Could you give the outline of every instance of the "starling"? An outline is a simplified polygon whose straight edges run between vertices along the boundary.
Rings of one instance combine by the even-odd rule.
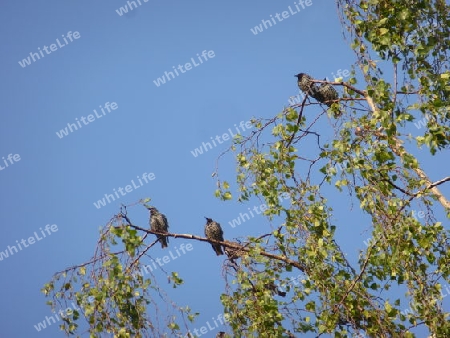
[[[205,217],[207,221],[206,225],[205,226],[205,234],[207,238],[211,240],[224,241],[223,236],[223,231],[219,223],[218,223],[214,221],[210,218]],[[211,244],[213,248],[213,249],[217,255],[223,255],[223,253],[222,248],[220,244],[212,243]]]
[[[338,99],[338,93],[331,84],[323,83],[319,86],[313,82],[314,79],[310,76],[304,73],[300,73],[294,76],[298,78],[298,85],[301,90],[305,93],[316,99],[318,102],[326,104],[329,108],[332,105],[333,101]],[[326,79],[323,80],[326,81]]]
[[[312,96],[318,101],[325,104],[329,107],[333,104],[332,100],[333,101],[338,99],[338,94],[336,90],[335,90],[333,86],[327,83],[322,83],[318,88],[317,93],[316,91],[316,96]],[[326,80],[325,78],[324,81]]]
[[[167,232],[168,230],[168,223],[167,219],[165,215],[160,213],[155,207],[151,207],[149,208],[150,214],[150,219],[149,221],[151,230],[153,231],[162,232]],[[169,245],[167,245],[168,241],[168,237],[161,235],[156,235],[161,244],[161,248],[165,248]]]
[[[296,75],[293,76],[297,77],[298,81],[298,87],[305,93],[314,97],[314,93],[317,91],[317,87],[315,83],[311,81],[314,79],[310,76],[304,73],[300,73]]]

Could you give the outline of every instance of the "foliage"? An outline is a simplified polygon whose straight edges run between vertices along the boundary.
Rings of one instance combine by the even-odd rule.
[[[232,200],[236,188],[238,200],[244,203],[256,197],[262,199],[267,207],[264,213],[268,220],[281,220],[282,224],[257,238],[248,237],[244,243],[226,242],[229,258],[226,262],[227,287],[221,297],[233,336],[293,337],[297,332],[332,333],[337,337],[357,334],[375,337],[414,337],[414,327],[425,326],[437,337],[445,337],[450,331],[449,313],[442,308],[443,284],[450,281],[449,229],[438,219],[450,216],[450,203],[438,189],[450,176],[433,182],[423,170],[417,156],[419,146],[429,149],[430,157],[448,149],[450,141],[450,76],[448,56],[450,29],[450,6],[441,0],[337,0],[341,21],[357,57],[351,77],[347,82],[333,82],[334,87],[341,89],[340,100],[329,109],[317,113],[308,97],[268,120],[253,119],[254,131],[249,137],[238,136],[232,149],[236,153],[237,167],[236,187],[216,174],[218,186],[216,196],[224,200]],[[52,306],[62,300],[75,300],[83,309],[91,333],[110,332],[117,337],[161,335],[163,331],[173,336],[186,332],[187,324],[178,318],[193,320],[195,316],[189,309],[172,305],[171,310],[179,315],[168,316],[165,328],[158,327],[156,316],[146,311],[161,304],[156,298],[167,300],[162,289],[151,279],[137,274],[142,256],[150,247],[137,232],[152,233],[133,224],[123,210],[102,231],[97,252],[92,262],[58,274],[43,290],[53,297]],[[332,196],[337,194],[358,205],[366,224],[357,231],[366,229],[371,232],[371,240],[356,262],[349,262],[338,243],[337,233],[354,231],[354,227],[339,221],[334,215]],[[65,319],[63,330],[74,333],[80,313],[75,311]],[[170,279],[174,286],[185,287],[179,276],[173,274]],[[426,117],[423,129],[415,128],[415,121]],[[279,198],[282,193],[290,197],[288,205]],[[114,252],[110,249],[119,244],[124,248]],[[415,214],[420,209],[425,217],[418,219]],[[329,129],[323,127],[328,117]],[[208,240],[193,236],[193,240]]]
[[[56,274],[50,282],[46,284],[42,290],[45,295],[52,297],[48,304],[53,308],[70,308],[69,304],[74,301],[82,309],[82,313],[75,310],[68,313],[62,318],[63,322],[59,327],[68,334],[76,334],[78,327],[78,317],[84,317],[88,325],[87,329],[91,337],[98,337],[100,333],[108,333],[118,338],[135,337],[165,336],[172,337],[179,333],[181,329],[175,318],[180,318],[185,327],[187,322],[192,322],[198,314],[192,312],[189,307],[179,307],[172,302],[162,288],[154,283],[156,278],[151,265],[140,264],[140,260],[157,241],[145,245],[146,233],[141,237],[137,233],[144,230],[138,227],[134,227],[127,215],[127,208],[123,206],[121,212],[114,216],[106,226],[101,229],[100,238],[92,260],[86,263],[69,268]],[[162,269],[158,269],[166,274],[168,282],[174,287],[182,285],[183,281],[176,272],[168,273]],[[146,207],[149,199],[139,203]],[[166,317],[162,318],[161,312]]]

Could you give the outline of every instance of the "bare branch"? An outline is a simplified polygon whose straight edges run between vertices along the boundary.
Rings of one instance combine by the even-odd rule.
[[[202,237],[190,234],[179,234],[159,232],[153,231],[149,229],[145,229],[135,225],[129,224],[129,226],[135,229],[151,234],[169,236],[167,237],[181,238],[206,242],[220,244],[226,247],[243,251],[248,252],[251,250],[245,246],[239,244],[234,242],[226,241],[220,241],[212,240]],[[306,268],[304,265],[296,261],[290,259],[284,256],[277,255],[263,251],[260,251],[259,254],[263,256],[285,262],[285,263],[294,267],[304,272]]]

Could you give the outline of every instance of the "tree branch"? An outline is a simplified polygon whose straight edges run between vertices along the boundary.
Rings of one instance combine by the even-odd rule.
[[[220,244],[225,247],[236,249],[241,251],[250,252],[250,249],[244,246],[234,242],[226,241],[220,241],[212,240],[202,237],[190,234],[180,234],[168,233],[153,231],[149,229],[145,229],[131,224],[126,224],[135,229],[151,234],[169,236],[167,237],[181,238],[206,242]],[[306,270],[306,267],[302,264],[296,261],[290,259],[284,256],[277,255],[263,251],[260,251],[259,254],[266,257],[281,261],[298,269],[303,272]]]
[[[428,177],[423,170],[417,167],[418,168],[412,168],[421,179],[425,181],[429,185],[423,191],[430,189],[433,194],[437,196],[438,200],[445,209],[450,210],[450,203],[440,191],[436,186],[446,181],[440,182],[440,180],[438,184],[432,182]],[[392,135],[391,137],[395,140],[395,144],[389,143],[390,147],[395,154],[401,158],[406,154],[406,151],[402,148],[400,140],[396,137]],[[369,105],[373,112],[375,112],[378,110],[375,105],[372,98],[366,93],[365,96]]]

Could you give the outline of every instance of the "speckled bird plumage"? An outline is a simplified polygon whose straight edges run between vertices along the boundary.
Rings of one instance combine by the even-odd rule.
[[[158,211],[155,207],[151,207],[150,209],[149,207],[150,215],[150,219],[149,221],[151,230],[153,231],[162,232],[168,232],[169,225],[166,216]],[[168,241],[169,243],[168,237],[161,235],[156,235],[161,244],[161,247],[164,248],[168,247]]]
[[[300,73],[294,76],[298,78],[298,85],[301,90],[315,99],[319,102],[325,104],[329,107],[334,103],[333,101],[338,99],[338,93],[332,85],[326,83],[322,83],[318,85],[312,81],[315,80],[310,76],[304,73]],[[323,80],[326,81],[326,79]]]
[[[210,218],[205,217],[207,221],[206,225],[205,226],[205,234],[206,238],[219,241],[224,241],[223,236],[223,231],[219,223],[218,223],[214,221]],[[217,255],[223,255],[222,247],[220,244],[212,243],[211,244],[213,248],[213,249]]]
[[[332,85],[326,83],[322,83],[319,87],[317,93],[317,97],[315,97],[318,101],[325,104],[329,107],[334,103],[333,101],[338,99],[338,94],[337,92]]]
[[[294,76],[297,77],[298,81],[298,87],[305,93],[312,96],[313,94],[317,89],[317,87],[313,81],[312,83],[313,78],[310,76],[304,73],[300,73]]]

